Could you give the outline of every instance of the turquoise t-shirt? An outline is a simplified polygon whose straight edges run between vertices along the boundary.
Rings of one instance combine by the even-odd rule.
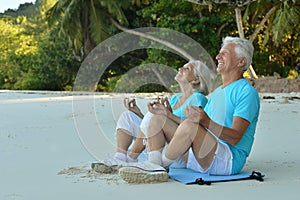
[[[192,106],[190,105],[196,106],[200,106],[204,108],[207,102],[207,99],[202,93],[198,92],[194,92],[181,106],[174,110],[173,109],[173,114],[180,118],[185,119],[186,119],[185,113],[184,113],[186,106]],[[182,93],[177,93],[170,98],[169,102],[172,109],[174,107],[178,100],[182,95]]]
[[[250,122],[249,126],[246,130],[243,136],[239,142],[234,146],[227,143],[231,149],[233,157],[232,168],[232,174],[239,173],[242,169],[251,150],[253,143],[256,126],[258,119],[260,107],[260,100],[257,92],[255,88],[251,86],[247,80],[243,79],[240,79],[223,88],[220,86],[212,93],[204,110],[213,121],[223,126],[231,128],[232,126],[234,116],[240,117]],[[218,137],[221,133],[213,133]]]

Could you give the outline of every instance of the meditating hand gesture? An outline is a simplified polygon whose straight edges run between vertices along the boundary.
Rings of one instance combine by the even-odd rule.
[[[130,111],[133,112],[140,117],[143,118],[144,115],[142,113],[139,107],[137,106],[136,101],[133,97],[133,99],[130,99],[126,97],[123,102],[125,107]]]
[[[148,108],[148,111],[152,113],[152,114],[163,115],[168,116],[168,113],[172,113],[172,109],[169,102],[167,97],[157,97],[157,99],[156,100],[151,102],[147,104]]]

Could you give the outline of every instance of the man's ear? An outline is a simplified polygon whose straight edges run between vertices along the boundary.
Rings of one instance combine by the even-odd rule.
[[[246,58],[242,58],[239,62],[239,66],[242,67],[244,67],[246,64]]]

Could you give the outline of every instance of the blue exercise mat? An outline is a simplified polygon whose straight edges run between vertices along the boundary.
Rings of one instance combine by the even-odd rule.
[[[183,168],[170,168],[169,171],[169,177],[184,184],[194,184],[205,185],[203,184],[210,185],[211,183],[218,182],[232,181],[243,180],[254,179],[259,181],[263,181],[264,174],[263,174],[259,172],[252,171],[254,172],[242,172],[238,174],[234,175],[223,176],[219,175],[215,175],[203,174],[199,172],[197,172],[191,169]]]

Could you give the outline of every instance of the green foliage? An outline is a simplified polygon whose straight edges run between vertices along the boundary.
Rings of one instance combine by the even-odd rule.
[[[288,1],[284,1],[282,7],[277,11],[276,16],[273,22],[272,30],[274,37],[275,44],[277,45],[281,44],[286,34],[292,32],[297,25],[299,25],[300,21],[300,6],[295,6],[289,5]]]
[[[34,4],[32,3],[23,3],[25,4],[20,4],[19,8],[17,10],[11,9],[6,10],[4,13],[0,13],[0,18],[5,16],[9,16],[15,18],[17,18],[19,16],[25,16],[26,18],[30,18],[34,16],[35,10],[36,8]]]
[[[17,18],[9,17],[4,17],[0,19],[0,36],[0,50],[2,53],[0,56],[0,88],[4,89],[47,90],[63,90],[72,86],[75,76],[80,64],[74,60],[71,49],[69,49],[65,38],[57,38],[58,29],[49,29],[42,16],[35,18],[27,18],[23,16],[18,16]],[[36,13],[42,13],[42,10],[36,8]]]
[[[55,24],[55,22],[60,22],[60,34],[68,38],[70,44],[73,49],[79,54],[83,51],[82,59],[86,57],[89,52],[98,44],[109,37],[111,33],[112,28],[111,18],[115,19],[122,24],[128,24],[126,17],[122,9],[126,9],[129,5],[130,2],[126,0],[84,0],[80,1],[76,0],[58,0],[56,4],[52,8],[48,10],[47,17],[48,21],[51,26]]]
[[[169,92],[169,88],[165,88],[163,85],[159,84],[150,83],[145,85],[144,85],[135,90],[134,92],[139,93],[150,92],[148,93],[155,92]]]
[[[189,36],[204,46],[207,51],[213,56],[217,54],[220,43],[220,38],[235,27],[227,25],[224,29],[220,29],[227,21],[231,21],[234,17],[234,12],[229,13],[226,9],[226,15],[220,15],[219,9],[209,12],[209,9],[204,9],[200,7],[195,7],[190,3],[184,0],[174,1],[167,0],[169,1],[158,1],[150,7],[143,9],[141,13],[142,17],[150,19],[153,26],[169,28],[185,34]]]
[[[134,92],[150,92],[157,91],[161,92],[169,90],[171,86],[175,84],[174,77],[177,72],[175,70],[165,66],[166,65],[160,65],[156,63],[146,63],[148,64],[143,64],[135,67],[131,69],[127,72],[121,76],[117,82],[115,82],[114,92],[125,92],[129,93]]]
[[[273,76],[274,72],[279,72],[278,70],[280,67],[281,66],[274,62],[270,63],[269,60],[269,56],[267,53],[261,52],[255,52],[254,55],[253,60],[255,60],[255,66],[254,68],[257,73],[264,76]]]
[[[88,0],[84,1],[72,0],[37,0],[35,4],[23,4],[16,10],[8,10],[0,16],[0,89],[72,90],[73,83],[81,63],[77,61],[84,58],[90,50],[105,39],[119,32],[118,28],[111,23],[110,19],[115,19],[121,25],[131,29],[142,27],[161,27],[175,30],[192,38],[203,46],[214,60],[219,50],[222,37],[229,35],[236,36],[238,35],[233,7],[222,4],[198,5],[185,0]],[[276,10],[262,27],[254,42],[256,51],[253,60],[253,66],[258,75],[273,75],[275,71],[283,77],[294,77],[293,69],[299,57],[300,39],[299,31],[300,27],[300,4],[293,0],[276,1],[268,0],[258,0],[250,3],[242,9],[245,36],[248,38],[255,30],[268,11],[275,6]],[[148,48],[127,53],[114,61],[104,73],[97,87],[97,91],[115,91],[117,87],[121,92],[130,89],[129,84],[135,84],[128,74],[134,71],[136,67],[150,63],[156,63],[165,65],[176,70],[187,62],[183,57],[164,50]],[[165,91],[170,89],[154,82],[147,85],[139,81],[137,88],[131,89],[136,92],[157,91]],[[151,72],[146,70],[137,81],[146,80]],[[168,74],[163,68],[159,70],[162,75]],[[88,14],[88,18],[84,18],[84,14]],[[180,45],[183,49],[187,44]],[[85,55],[80,54],[84,49]],[[176,88],[176,84],[169,87]],[[126,84],[122,85],[123,80]]]
[[[254,43],[256,51],[265,53],[269,57],[264,60],[274,67],[267,67],[267,65],[260,66],[259,57],[254,57],[253,62],[257,69],[265,66],[269,69],[258,70],[258,75],[266,75],[262,71],[272,71],[269,73],[278,72],[281,76],[286,77],[289,71],[289,66],[294,66],[299,57],[300,39],[299,34],[300,22],[299,24],[300,16],[300,11],[299,13],[300,6],[297,1],[291,0],[278,1],[266,0],[259,0],[248,5],[244,13],[245,31],[247,35],[251,35],[269,11],[275,8],[275,12],[270,15],[267,21],[262,28]],[[275,62],[282,67],[275,67],[273,64]]]

